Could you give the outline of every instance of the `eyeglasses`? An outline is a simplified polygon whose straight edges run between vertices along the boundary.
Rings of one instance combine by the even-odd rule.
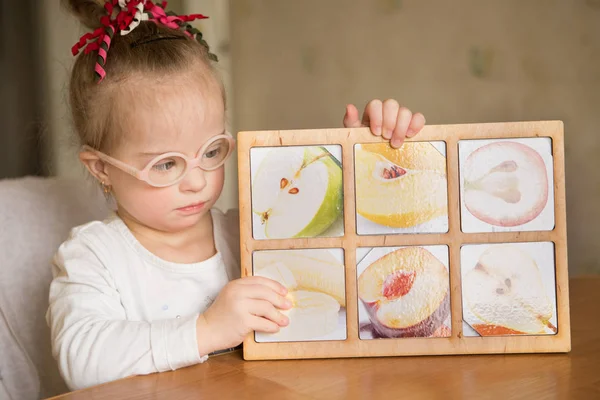
[[[81,149],[92,152],[98,156],[101,160],[110,164],[117,168],[154,187],[165,187],[173,185],[182,180],[191,169],[198,167],[206,171],[212,171],[222,166],[232,153],[235,143],[234,139],[228,132],[211,138],[200,150],[197,157],[191,158],[181,153],[171,152],[160,155],[153,159],[141,170],[109,156],[86,145]]]

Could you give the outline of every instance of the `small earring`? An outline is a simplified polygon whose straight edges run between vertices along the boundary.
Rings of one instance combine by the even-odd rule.
[[[105,195],[106,195],[110,194],[111,190],[111,189],[110,185],[106,185],[104,181],[101,182],[102,189]]]

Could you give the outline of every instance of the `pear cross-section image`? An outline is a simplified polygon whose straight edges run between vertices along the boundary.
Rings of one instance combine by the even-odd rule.
[[[552,147],[550,138],[516,138],[493,140],[465,140],[459,142],[461,201],[461,224],[463,232],[533,231],[532,230],[546,231],[554,229],[553,196]]]
[[[341,156],[341,146],[285,146],[281,147],[252,148],[251,152],[253,233],[254,239],[280,239],[337,236],[343,236],[343,194]]]

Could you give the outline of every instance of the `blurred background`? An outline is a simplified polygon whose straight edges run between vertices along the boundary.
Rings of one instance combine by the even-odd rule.
[[[600,273],[600,134],[600,0],[488,0],[422,1],[414,0],[292,1],[270,0],[181,0],[168,2],[175,12],[201,12],[211,17],[197,24],[221,60],[219,65],[229,94],[228,127],[234,132],[243,130],[341,127],[346,103],[356,104],[361,110],[370,98],[395,98],[412,110],[425,113],[428,124],[438,124],[558,119],[565,122],[568,245],[571,275]],[[84,32],[74,19],[59,7],[59,0],[2,0],[0,9],[2,69],[0,152],[0,179],[34,175],[84,179],[83,169],[79,164],[67,104],[67,80],[73,59],[70,48]],[[228,166],[229,181],[219,206],[226,208],[238,206],[236,163],[233,158]]]

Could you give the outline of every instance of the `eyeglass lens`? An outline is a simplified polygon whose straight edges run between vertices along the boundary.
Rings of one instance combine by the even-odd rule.
[[[174,156],[170,156],[158,160],[152,165],[149,171],[149,179],[154,183],[161,185],[168,184],[177,180],[186,172],[186,162],[184,158]],[[212,170],[221,166],[225,161],[230,150],[230,142],[224,138],[219,138],[209,145],[201,156],[200,164],[201,168],[208,170]]]

